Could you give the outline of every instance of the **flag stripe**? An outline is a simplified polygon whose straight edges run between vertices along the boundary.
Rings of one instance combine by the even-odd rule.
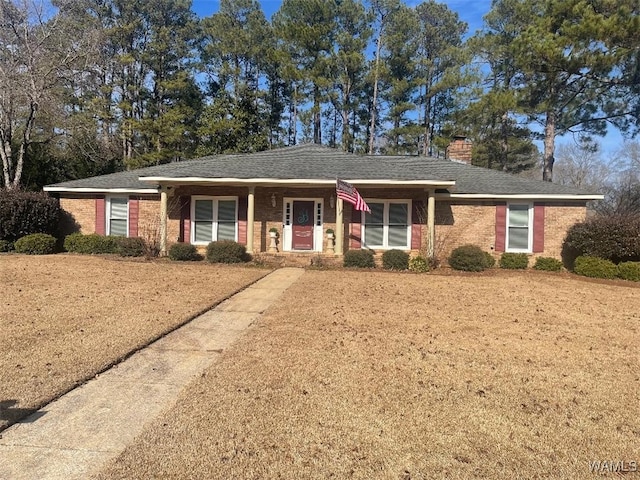
[[[351,184],[342,180],[337,179],[336,186],[336,193],[337,197],[344,200],[353,205],[356,210],[363,211],[370,213],[370,209],[355,187]]]

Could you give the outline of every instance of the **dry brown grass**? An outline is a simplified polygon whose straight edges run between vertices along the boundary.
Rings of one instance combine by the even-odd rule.
[[[640,290],[626,284],[610,285],[582,281],[574,277],[531,272],[497,272],[486,275],[418,275],[310,270],[212,368],[185,391],[174,408],[166,413],[100,475],[100,479],[129,478],[359,478],[404,479],[443,478],[590,478],[588,461],[597,459],[640,460],[640,380],[638,352],[640,309]]]
[[[1,255],[0,260],[0,284],[2,288],[2,299],[0,303],[0,428],[55,397],[181,323],[265,274],[265,270],[182,263],[130,261],[96,257],[67,255],[43,256]]]

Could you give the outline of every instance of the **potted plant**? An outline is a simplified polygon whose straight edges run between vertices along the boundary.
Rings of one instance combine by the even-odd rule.
[[[269,230],[270,237],[272,238],[276,238],[278,235],[278,229],[274,227],[271,227]]]
[[[278,229],[272,226],[269,230],[269,234],[270,238],[269,247],[268,251],[272,253],[277,252],[277,243]]]
[[[334,230],[330,228],[326,230],[328,240],[329,239],[333,239],[335,234]]]

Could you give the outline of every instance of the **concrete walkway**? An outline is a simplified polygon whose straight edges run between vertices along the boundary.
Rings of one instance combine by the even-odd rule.
[[[106,461],[118,455],[142,431],[148,422],[175,404],[178,394],[189,382],[215,362],[222,351],[232,343],[303,274],[304,270],[295,268],[284,268],[275,271],[205,314],[147,347],[93,380],[77,388],[0,434],[0,479],[20,480],[25,479],[83,479],[99,471]]]

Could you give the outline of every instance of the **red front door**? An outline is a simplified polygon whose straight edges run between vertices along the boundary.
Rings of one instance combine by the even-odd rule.
[[[293,201],[292,236],[292,250],[313,250],[314,211],[315,201]]]

